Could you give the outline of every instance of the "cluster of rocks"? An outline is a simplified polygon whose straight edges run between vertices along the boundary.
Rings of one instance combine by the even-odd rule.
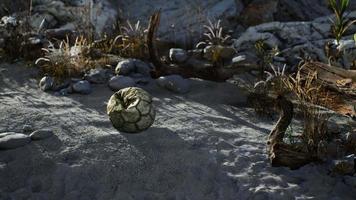
[[[44,129],[36,130],[34,131],[31,126],[27,125],[26,124],[23,128],[23,133],[11,132],[0,133],[0,150],[4,150],[15,149],[24,146],[28,144],[32,141],[44,140],[45,139],[52,137],[54,134],[52,130]]]
[[[49,76],[45,76],[39,81],[39,86],[42,91],[52,91],[55,95],[62,96],[66,96],[73,93],[84,94],[90,94],[92,91],[92,84],[107,84],[110,89],[114,91],[118,91],[125,88],[132,87],[140,87],[149,84],[152,80],[150,72],[154,69],[152,65],[138,59],[126,59],[119,62],[114,70],[107,68],[98,68],[92,69],[86,73],[82,79],[73,78],[57,83],[53,77]],[[190,88],[189,80],[185,79],[178,75],[170,75],[161,77],[156,80],[157,84],[162,87],[173,92],[180,93],[185,93],[189,92]]]
[[[328,51],[326,46],[329,42],[333,45],[329,48],[342,52],[342,57],[333,65],[338,65],[347,69],[350,68],[352,62],[355,58],[356,52],[356,46],[353,40],[353,35],[356,31],[356,27],[352,26],[347,30],[339,44],[336,44],[331,33],[332,23],[330,19],[334,16],[326,16],[307,22],[272,22],[248,28],[237,40],[236,38],[234,45],[238,52],[246,56],[249,62],[254,63],[259,59],[256,53],[255,45],[257,41],[263,41],[267,46],[270,49],[277,47],[279,49],[280,53],[272,59],[274,64],[279,65],[296,66],[301,59],[301,57],[309,57],[315,60],[327,63],[329,59]],[[356,19],[356,11],[347,14],[348,19],[352,20]]]

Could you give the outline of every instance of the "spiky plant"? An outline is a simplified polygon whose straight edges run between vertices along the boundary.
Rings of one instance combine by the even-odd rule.
[[[278,95],[282,95],[287,92],[286,90],[285,83],[285,79],[289,78],[288,77],[286,74],[286,66],[285,64],[282,68],[274,66],[273,64],[270,64],[270,69],[271,67],[272,72],[267,71],[263,72],[267,75],[267,78],[264,80],[257,82],[254,87],[256,89],[262,86],[262,87],[264,90],[268,90],[274,94]],[[265,91],[263,92],[267,92],[269,91]]]
[[[356,20],[351,21],[347,19],[347,14],[346,12],[349,6],[350,1],[348,0],[328,0],[329,4],[335,15],[335,19],[333,21],[331,18],[332,23],[331,30],[336,40],[336,41],[338,45],[340,41],[345,32],[349,29],[349,27],[355,23],[356,23]]]
[[[147,51],[146,36],[147,30],[141,25],[140,21],[137,21],[134,25],[129,21],[127,21],[127,25],[120,28],[121,30],[121,34],[116,37],[113,42],[113,46],[119,44],[119,47],[121,47],[121,52],[123,56],[139,58],[143,58],[147,55]]]
[[[208,20],[208,25],[204,25],[205,33],[204,32],[205,39],[197,44],[196,47],[196,48],[200,48],[204,46],[216,46],[220,45],[221,46],[230,45],[231,43],[231,36],[227,34],[225,34],[223,28],[221,24],[221,20],[219,20],[215,23],[211,22],[213,21]]]

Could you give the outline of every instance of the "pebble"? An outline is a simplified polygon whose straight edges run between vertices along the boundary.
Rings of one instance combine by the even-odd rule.
[[[91,86],[89,82],[85,80],[81,80],[83,81],[80,81],[74,84],[73,85],[72,87],[74,92],[82,94],[89,94],[93,91],[92,90]]]

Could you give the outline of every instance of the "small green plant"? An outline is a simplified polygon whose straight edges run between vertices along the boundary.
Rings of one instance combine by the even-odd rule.
[[[145,58],[147,54],[147,47],[146,40],[147,30],[141,26],[141,25],[140,21],[137,21],[134,25],[129,21],[127,21],[127,25],[120,28],[121,30],[121,34],[116,37],[113,42],[113,46],[116,46],[118,43],[121,50],[122,57],[123,56],[127,57],[140,58]]]
[[[263,39],[256,41],[254,46],[256,51],[256,54],[259,59],[259,65],[261,66],[260,77],[263,78],[264,73],[267,66],[271,65],[274,56],[277,56],[280,52],[278,48],[278,47],[271,48],[266,44],[265,40],[261,40]]]
[[[336,40],[336,41],[338,45],[340,41],[345,32],[347,31],[349,27],[355,23],[356,23],[356,20],[351,21],[347,19],[347,14],[346,12],[350,2],[349,0],[329,0],[329,4],[331,8],[335,14],[335,20],[332,20],[333,23],[331,27],[332,34],[333,34]]]

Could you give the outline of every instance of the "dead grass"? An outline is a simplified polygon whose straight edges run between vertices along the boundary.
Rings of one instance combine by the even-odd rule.
[[[330,138],[327,131],[327,126],[330,116],[323,111],[325,106],[332,102],[328,92],[322,88],[322,85],[318,83],[317,78],[317,72],[312,72],[305,76],[301,75],[301,69],[296,73],[295,77],[291,76],[290,75],[288,79],[284,79],[284,83],[286,87],[291,91],[292,97],[296,99],[298,102],[299,109],[301,110],[303,117],[304,128],[301,137],[303,143],[306,144],[309,151],[315,152],[318,151],[318,147],[327,140]]]
[[[44,49],[44,56],[36,60],[36,65],[39,65],[44,73],[52,76],[58,79],[62,79],[79,76],[84,72],[92,67],[90,64],[90,59],[88,55],[90,50],[90,47],[87,41],[84,37],[79,37],[75,40],[74,45],[70,45],[70,42],[68,38],[60,43],[57,49],[53,43],[48,48]]]

